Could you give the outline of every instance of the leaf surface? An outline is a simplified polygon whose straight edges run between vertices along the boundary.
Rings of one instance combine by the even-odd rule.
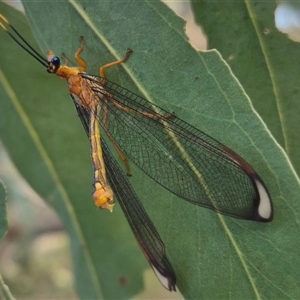
[[[23,2],[35,36],[43,52],[51,49],[59,56],[63,51],[71,61],[74,53],[78,47],[78,37],[84,35],[85,49],[82,55],[88,63],[88,73],[97,74],[99,66],[123,57],[128,47],[135,51],[126,64],[106,71],[108,78],[128,88],[180,117],[233,149],[248,161],[264,180],[269,189],[274,202],[275,218],[271,224],[261,224],[233,219],[187,203],[169,193],[131,165],[132,176],[130,180],[165,243],[168,255],[177,275],[179,289],[186,298],[299,298],[298,280],[300,273],[297,262],[299,243],[299,182],[286,155],[276,142],[253,108],[247,96],[228,67],[216,51],[198,52],[190,46],[184,32],[184,22],[160,2],[146,1],[131,2],[105,1],[92,2],[62,1],[56,6],[49,2]],[[6,95],[1,95],[0,135],[22,173],[30,183],[60,214],[71,237],[77,289],[82,298],[127,298],[141,287],[141,271],[146,264],[118,207],[113,214],[96,210],[90,195],[92,179],[88,143],[67,93],[65,83],[46,73],[7,37],[0,37],[7,40],[5,45],[1,44],[1,53],[16,52],[0,61],[4,76],[1,80]],[[23,18],[20,23],[9,14],[11,21],[23,32],[25,26]],[[290,278],[282,277],[282,269],[289,269]],[[15,93],[17,100],[9,93],[10,87]]]
[[[248,1],[236,3],[223,2],[219,3],[210,1],[193,1],[192,4],[196,20],[203,28],[207,36],[209,49],[217,49],[228,63],[250,97],[254,106],[276,139],[285,150],[291,160],[296,171],[300,174],[300,158],[299,154],[300,132],[298,128],[298,123],[300,111],[299,90],[299,63],[298,54],[300,50],[300,44],[293,41],[275,27],[275,12],[278,2],[274,1]],[[292,2],[294,6],[299,8],[296,2]]]

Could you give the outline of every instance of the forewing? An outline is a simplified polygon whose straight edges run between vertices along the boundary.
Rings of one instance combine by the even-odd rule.
[[[99,78],[85,74],[81,76],[88,81],[91,89],[97,94],[99,102],[103,107],[100,122],[105,131],[112,136],[115,142],[127,157],[153,179],[174,194],[192,203],[209,208],[221,213],[239,218],[260,221],[270,221],[273,217],[271,200],[265,185],[258,175],[248,163],[233,151],[219,142],[175,116],[131,92],[107,80],[105,86],[100,85]]]

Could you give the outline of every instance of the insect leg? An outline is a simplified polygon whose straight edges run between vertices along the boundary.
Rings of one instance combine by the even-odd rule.
[[[124,58],[120,60],[115,61],[104,65],[105,66],[100,67],[99,71],[100,77],[102,77],[101,81],[100,81],[102,85],[105,85],[106,81],[105,79],[106,79],[105,69],[124,63],[129,57],[131,55],[132,51],[131,49],[128,49]]]
[[[62,53],[62,57],[65,61],[65,62],[64,66],[68,66],[69,64],[69,60],[65,54],[66,53]]]
[[[76,61],[80,66],[80,71],[85,72],[87,67],[87,63],[79,56],[82,52],[84,49],[83,36],[80,36],[79,40],[80,44],[80,47],[76,52],[74,56],[74,57]]]

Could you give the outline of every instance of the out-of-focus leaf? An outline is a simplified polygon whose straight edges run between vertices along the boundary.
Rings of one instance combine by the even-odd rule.
[[[1,180],[0,181],[0,240],[2,240],[6,234],[7,232],[8,226],[7,211],[6,196],[7,198],[5,186],[3,184]]]
[[[5,187],[2,181],[0,179],[0,240],[2,240],[5,236],[7,232],[8,228],[7,206],[7,192]],[[8,287],[5,283],[0,273],[0,293],[1,299],[13,300],[14,299]]]
[[[0,295],[2,300],[15,300],[15,299],[11,293],[8,287],[5,283],[0,273]]]

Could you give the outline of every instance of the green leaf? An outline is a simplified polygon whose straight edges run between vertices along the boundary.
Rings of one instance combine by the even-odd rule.
[[[298,128],[298,121],[300,112],[299,89],[299,58],[300,44],[290,40],[275,27],[275,21],[274,12],[279,2],[273,1],[218,2],[204,1],[193,1],[192,4],[196,20],[203,28],[208,39],[209,49],[216,48],[228,63],[250,97],[254,106],[276,139],[285,150],[290,158],[296,171],[300,174],[300,158],[299,154],[300,140],[300,132]]]
[[[0,179],[0,240],[2,240],[6,234],[8,229],[8,225],[7,208],[7,202],[6,204],[7,198],[7,193],[4,185],[2,181]]]
[[[177,275],[178,288],[186,298],[296,298],[300,296],[298,281],[300,274],[298,254],[299,244],[299,182],[286,155],[273,138],[252,107],[244,91],[220,56],[216,51],[197,52],[189,44],[184,32],[184,22],[159,1],[121,2],[117,1],[77,2],[61,1],[57,3],[24,1],[25,9],[35,35],[43,52],[51,48],[58,56],[63,52],[71,59],[78,46],[78,37],[83,35],[85,39],[85,50],[83,54],[89,65],[89,72],[97,74],[99,66],[123,57],[128,47],[135,51],[125,65],[115,67],[107,72],[108,78],[121,84],[168,110],[227,145],[246,159],[258,172],[268,187],[274,202],[275,220],[270,224],[258,224],[222,216],[200,207],[196,207],[179,199],[157,185],[133,166],[131,182],[162,237],[165,243],[168,255]],[[21,172],[35,189],[58,211],[71,237],[77,288],[81,298],[100,298],[102,292],[105,298],[128,298],[141,284],[141,275],[136,268],[145,266],[142,256],[135,244],[120,210],[116,208],[113,214],[95,210],[90,196],[92,176],[88,152],[88,143],[67,94],[67,88],[63,82],[35,67],[36,63],[6,37],[1,34],[1,53],[11,53],[0,58],[2,72],[0,95],[0,135]],[[24,21],[19,24],[13,16],[8,16],[17,28],[25,29]],[[125,286],[120,285],[119,278],[126,278]],[[288,270],[289,277],[285,276],[283,270]],[[24,31],[25,38],[32,42]],[[14,91],[16,96],[8,91]]]
[[[2,181],[0,179],[0,240],[2,240],[5,236],[7,234],[8,226],[7,205],[7,192],[5,187]],[[5,283],[0,273],[0,293],[1,299],[13,300],[14,299],[8,287]]]

